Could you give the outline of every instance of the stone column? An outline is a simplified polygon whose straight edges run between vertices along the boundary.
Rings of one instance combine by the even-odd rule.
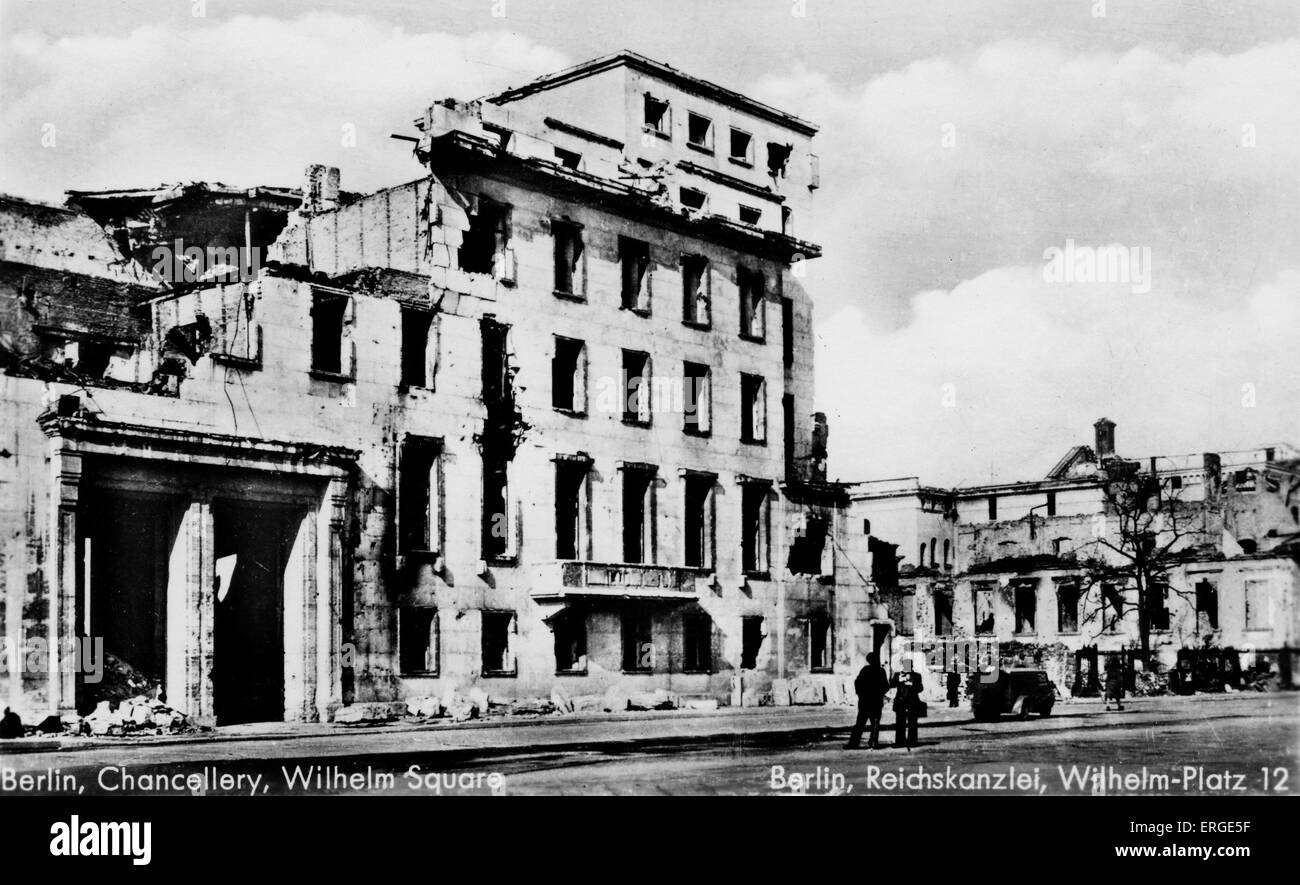
[[[51,443],[50,458],[52,491],[44,575],[48,594],[49,611],[46,637],[49,649],[49,670],[47,706],[52,714],[75,712],[78,644],[77,606],[80,589],[80,542],[77,523],[82,467],[82,458],[78,452],[65,448],[65,440],[55,438]]]
[[[317,523],[319,518],[317,509],[311,508],[304,512],[296,531],[293,547],[285,572],[284,605],[285,719],[289,721],[310,721],[316,718],[315,688],[318,677],[316,656],[317,652]]]
[[[211,495],[205,491],[197,494],[183,510],[168,564],[167,607],[167,676],[165,685],[168,703],[201,723],[212,724],[215,720],[212,675],[214,659],[215,569],[214,553],[215,541]]]
[[[328,719],[331,704],[340,704],[342,700],[341,663],[343,594],[344,590],[346,508],[348,493],[348,479],[342,474],[330,478],[318,517],[317,533],[316,620],[316,672],[315,697],[316,713],[322,722]]]

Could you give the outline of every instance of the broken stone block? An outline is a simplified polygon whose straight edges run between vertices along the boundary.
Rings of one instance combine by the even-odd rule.
[[[480,714],[484,714],[488,712],[490,707],[490,700],[486,691],[478,687],[473,687],[467,693],[467,697],[469,701],[477,710]]]
[[[790,692],[790,704],[795,705],[821,705],[826,703],[826,693],[823,686],[807,680],[795,680],[791,683]]]
[[[153,711],[148,704],[140,703],[131,707],[127,715],[127,719],[136,725],[141,726],[151,724],[153,719]]]
[[[406,704],[398,702],[394,703],[384,702],[363,702],[350,705],[341,708],[335,713],[334,722],[344,724],[378,723],[392,721],[405,713]]]
[[[790,685],[789,680],[783,679],[774,679],[772,683],[771,692],[774,706],[789,706],[791,702]]]
[[[628,694],[617,686],[611,686],[602,697],[602,709],[608,712],[625,712],[628,708],[629,702],[629,698]]]
[[[647,692],[639,692],[629,695],[627,703],[627,709],[634,710],[660,710],[675,709],[678,705],[677,696],[662,689],[658,689]]]
[[[574,705],[564,693],[562,690],[557,687],[551,691],[550,702],[556,712],[563,713],[570,713],[574,712]]]
[[[436,718],[442,715],[443,705],[439,698],[428,696],[408,702],[408,709],[411,714],[423,718]]]
[[[692,698],[682,698],[680,705],[682,709],[701,710],[717,710],[719,707],[719,700],[715,697],[694,697]]]
[[[546,715],[555,709],[549,700],[538,698],[527,698],[512,701],[509,705],[509,711],[511,715]]]
[[[570,698],[570,706],[571,712],[594,712],[604,710],[604,696],[600,695],[581,695]]]

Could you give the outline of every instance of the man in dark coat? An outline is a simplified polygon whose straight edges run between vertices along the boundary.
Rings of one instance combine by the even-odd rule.
[[[868,748],[878,748],[878,736],[885,695],[889,687],[887,676],[875,653],[870,653],[867,657],[867,662],[856,677],[854,685],[858,700],[858,716],[845,749],[858,749],[868,719],[871,727]]]
[[[921,694],[923,686],[921,676],[913,670],[913,663],[911,659],[903,659],[902,670],[895,673],[890,683],[890,687],[896,690],[893,707],[895,714],[895,747],[911,747],[917,744],[918,721],[921,702]]]
[[[947,698],[951,709],[958,706],[961,679],[955,663],[953,669],[948,673],[946,679]]]
[[[1107,659],[1105,670],[1105,710],[1110,711],[1112,701],[1114,701],[1117,710],[1123,710],[1122,700],[1124,695],[1123,673],[1120,661],[1113,657]]]

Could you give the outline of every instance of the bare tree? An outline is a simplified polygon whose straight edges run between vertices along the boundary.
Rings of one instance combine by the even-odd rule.
[[[1084,621],[1106,624],[1123,620],[1128,613],[1137,612],[1141,656],[1148,659],[1152,629],[1168,629],[1168,609],[1165,604],[1170,592],[1189,600],[1194,592],[1172,586],[1168,574],[1189,556],[1199,540],[1207,539],[1209,503],[1181,501],[1181,490],[1172,488],[1155,471],[1141,472],[1137,463],[1113,459],[1106,462],[1100,474],[1104,508],[1095,525],[1092,540],[1081,546],[1077,560],[1083,571]]]

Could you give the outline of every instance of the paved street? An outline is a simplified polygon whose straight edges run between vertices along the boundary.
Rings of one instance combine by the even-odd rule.
[[[0,772],[49,777],[31,790],[12,783],[5,792],[164,793],[236,793],[274,795],[297,793],[426,794],[436,793],[581,794],[955,793],[1115,793],[1178,794],[1292,792],[1300,788],[1300,698],[1295,693],[1135,700],[1121,713],[1106,713],[1098,703],[1060,704],[1052,718],[976,724],[965,710],[939,709],[921,728],[921,745],[913,750],[843,750],[852,711],[826,708],[610,716],[499,725],[395,727],[351,731],[322,727],[291,734],[245,732],[180,742],[86,744],[41,751],[0,755]]]

